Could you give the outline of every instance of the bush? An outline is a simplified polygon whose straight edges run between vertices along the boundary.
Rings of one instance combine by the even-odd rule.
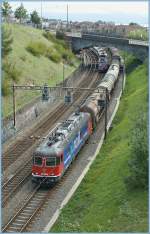
[[[135,29],[137,30],[133,30],[128,33],[127,37],[132,39],[143,40],[148,40],[148,31],[145,29]]]
[[[6,61],[4,62],[3,63],[4,77],[5,80],[5,76],[8,80],[14,80],[12,81],[18,82],[19,80],[20,75],[21,77],[21,71],[17,69],[15,64],[10,63]]]
[[[65,49],[61,44],[57,44],[54,46],[56,50],[60,53],[61,53],[63,59],[66,60],[67,63],[70,64],[72,59],[73,59],[73,55],[71,51],[69,49]]]
[[[45,55],[46,53],[47,47],[44,43],[40,42],[31,42],[26,49],[27,49],[27,51],[31,53],[35,56],[39,57],[41,55]]]
[[[73,56],[72,52],[68,49],[68,46],[64,40],[61,40],[65,37],[57,36],[60,34],[61,35],[65,33],[61,32],[57,32],[56,35],[57,35],[56,37],[60,39],[56,39],[54,35],[53,35],[49,32],[45,32],[44,31],[43,36],[46,37],[49,41],[54,42],[54,46],[55,50],[51,51],[47,57],[48,57],[55,62],[60,62],[62,56],[62,59],[66,61],[66,63],[73,65],[73,62],[71,61],[73,57]]]
[[[21,71],[18,70],[15,65],[12,65],[10,68],[9,75],[12,80],[16,82],[20,81],[19,80],[20,75],[21,77]]]
[[[10,94],[10,90],[9,79],[8,75],[4,70],[2,73],[2,79],[3,77],[2,82],[2,96],[8,96]]]
[[[47,50],[46,57],[47,57],[52,60],[52,61],[57,63],[61,61],[61,56],[58,52],[53,49],[49,47]]]
[[[63,40],[65,36],[64,32],[62,31],[56,31],[56,38],[59,39]]]
[[[26,55],[22,55],[21,57],[20,55],[20,59],[25,62],[27,58],[26,59]]]
[[[64,40],[58,39],[60,40],[57,40],[62,47],[66,49],[70,49],[68,47],[68,45]]]
[[[48,32],[44,32],[43,35],[44,37],[50,41],[55,43],[57,39],[56,38],[52,33]]]
[[[12,50],[12,44],[13,40],[12,33],[10,29],[6,28],[3,26],[2,27],[2,56],[3,58],[7,57]]]
[[[33,54],[35,56],[40,57],[38,56],[42,55],[52,60],[52,61],[57,63],[61,61],[61,55],[54,49],[50,47],[48,47],[44,44],[40,42],[35,43],[34,41],[34,43],[32,42],[27,48],[27,50]]]
[[[20,71],[17,69],[15,64],[11,64],[7,61],[3,61],[3,65],[2,68],[3,66],[2,75],[2,94],[3,96],[7,96],[9,95],[11,90],[10,85],[11,81],[16,82],[20,81],[19,80],[20,75],[21,77],[21,71]]]
[[[141,112],[138,117],[137,121],[135,122],[133,126],[132,133],[129,145],[130,145],[131,149],[131,154],[130,159],[128,162],[130,174],[129,176],[125,178],[125,183],[128,185],[126,186],[130,189],[143,187],[141,188],[147,188],[148,186],[148,141],[147,122],[146,113],[142,112]]]

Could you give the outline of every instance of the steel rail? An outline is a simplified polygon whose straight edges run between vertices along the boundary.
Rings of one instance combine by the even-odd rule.
[[[31,169],[32,159],[31,159],[17,171],[15,175],[4,184],[2,188],[3,194],[2,207],[4,207],[9,200],[15,193],[18,189],[18,188],[22,186],[26,180],[31,174]],[[59,110],[57,115],[57,119],[56,117],[55,120],[59,119],[61,117],[62,113],[59,108]],[[90,84],[91,86],[91,83]],[[93,86],[93,83],[92,84]]]

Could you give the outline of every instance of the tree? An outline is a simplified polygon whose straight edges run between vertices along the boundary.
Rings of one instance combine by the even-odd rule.
[[[13,40],[13,39],[12,35],[11,30],[8,29],[3,26],[2,29],[2,57],[4,58],[12,51],[12,47],[11,47]]]
[[[20,6],[20,7],[17,8],[15,12],[15,17],[20,20],[20,24],[22,21],[22,20],[27,18],[27,11],[24,7],[22,3]]]
[[[7,1],[4,1],[2,4],[2,14],[5,19],[5,21],[9,22],[8,21],[8,20],[10,16],[11,12],[12,14],[12,9],[10,5]]]
[[[147,123],[146,112],[145,114],[144,111],[140,113],[137,120],[134,124],[134,129],[133,127],[130,141],[131,153],[130,159],[128,162],[130,174],[125,180],[129,188],[140,188],[138,187],[147,188],[148,186],[148,138]]]
[[[140,25],[134,22],[132,22],[128,24],[130,25],[128,26],[138,26]]]
[[[31,20],[33,24],[34,22],[34,25],[38,26],[40,23],[41,22],[40,17],[39,17],[37,12],[35,11],[34,10],[31,14]]]

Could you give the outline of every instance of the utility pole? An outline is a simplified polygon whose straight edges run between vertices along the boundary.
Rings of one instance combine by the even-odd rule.
[[[67,30],[68,28],[68,3],[67,5]]]
[[[13,84],[12,88],[13,86],[13,124],[14,122],[13,126],[14,124],[14,130],[16,126],[16,109],[15,96],[15,85]]]
[[[43,25],[42,14],[42,0],[41,1],[41,29],[43,29]]]
[[[122,79],[122,93],[123,95],[124,87],[124,80],[125,72],[125,68],[123,64],[123,70],[121,71]]]
[[[106,140],[107,132],[107,112],[108,98],[108,90],[106,87],[105,94],[105,138]]]
[[[64,68],[65,70],[64,64],[64,60],[63,63],[63,88],[64,86],[64,79],[65,73]]]

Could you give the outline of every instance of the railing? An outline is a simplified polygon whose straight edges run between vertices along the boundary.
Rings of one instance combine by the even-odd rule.
[[[66,36],[71,37],[84,37],[85,34],[86,38],[88,36],[89,38],[92,37],[90,38],[94,37],[99,38],[97,37],[102,38],[107,38],[111,40],[112,39],[127,41],[129,45],[134,45],[147,46],[147,47],[149,46],[149,42],[147,41],[135,40],[133,39],[123,38],[111,36],[107,36],[106,34],[106,36],[98,34],[99,33],[92,34],[94,33],[81,33],[69,32],[71,33],[66,33]]]
[[[129,44],[137,45],[148,46],[149,46],[149,45],[148,41],[143,41],[131,39],[129,39]]]

